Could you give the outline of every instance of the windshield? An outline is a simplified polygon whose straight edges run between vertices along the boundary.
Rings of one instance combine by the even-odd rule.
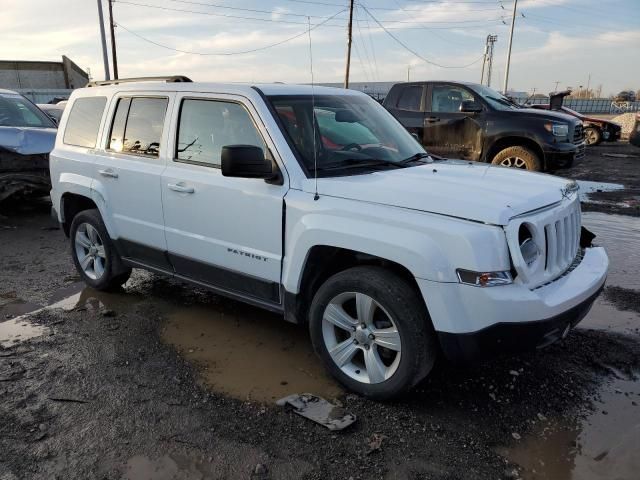
[[[510,110],[522,108],[519,104],[508,98],[502,94],[486,86],[474,84],[475,85],[468,85],[495,109],[498,110]]]
[[[285,134],[299,159],[308,172],[314,172],[316,160],[318,174],[327,175],[328,170],[336,175],[338,168],[350,168],[349,174],[380,168],[389,168],[407,166],[407,162],[413,159],[427,156],[421,145],[378,103],[369,97],[352,95],[318,95],[313,98],[309,95],[295,95],[291,96],[268,96],[280,120]]]
[[[56,128],[51,119],[25,98],[18,94],[10,94],[0,93],[0,126],[12,127]]]

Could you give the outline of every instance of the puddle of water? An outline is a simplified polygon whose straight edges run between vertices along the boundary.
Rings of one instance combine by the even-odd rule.
[[[600,296],[596,301],[588,314],[579,325],[580,328],[611,331],[626,334],[636,334],[640,333],[640,314],[632,311],[620,310]]]
[[[285,322],[278,316],[253,307],[237,304],[232,312],[211,308],[193,307],[180,309],[171,313],[163,333],[164,340],[173,345],[189,360],[201,367],[204,381],[214,389],[243,400],[249,399],[270,402],[290,394],[308,392],[330,399],[343,392],[325,372],[320,360],[315,356],[305,329]]]
[[[211,471],[205,468],[204,462],[180,458],[166,455],[156,459],[152,459],[145,456],[135,456],[128,460],[123,473],[123,479],[128,480],[199,480],[205,478],[205,474]]]
[[[42,308],[41,306],[33,303],[27,302],[17,299],[4,304],[5,305],[0,306],[0,321],[11,318],[21,316],[25,314],[36,310]]]
[[[0,322],[0,345],[5,348],[9,348],[15,344],[31,338],[37,337],[42,335],[46,332],[46,327],[40,325],[32,324],[22,316],[17,318]]]
[[[580,188],[579,191],[579,197],[582,202],[591,202],[589,195],[590,193],[601,192],[605,192],[619,190],[624,189],[624,185],[620,184],[603,182],[599,182],[582,180],[576,180]]]
[[[636,480],[640,471],[640,456],[637,451],[640,439],[640,381],[619,378],[604,386],[600,394],[600,398],[595,404],[595,411],[583,419],[570,423],[562,419],[550,419],[546,421],[537,421],[538,427],[511,447],[498,449],[498,453],[524,468],[523,476],[524,480]]]

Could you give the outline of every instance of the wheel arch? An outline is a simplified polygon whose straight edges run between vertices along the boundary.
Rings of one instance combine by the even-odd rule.
[[[542,163],[543,169],[547,168],[544,152],[541,146],[533,139],[521,136],[509,136],[496,139],[487,150],[485,161],[489,164],[498,153],[506,148],[517,146],[521,146],[532,150],[540,159]]]
[[[68,237],[73,219],[79,212],[90,209],[99,209],[92,199],[84,195],[70,192],[66,192],[61,197],[61,209],[60,211],[62,228],[66,236]]]
[[[424,300],[415,277],[408,268],[397,262],[374,255],[346,248],[328,245],[314,245],[308,252],[301,270],[298,293],[290,292],[285,287],[285,318],[294,323],[307,323],[308,311],[316,292],[327,279],[338,273],[357,266],[377,266],[389,270],[409,283],[424,304]]]

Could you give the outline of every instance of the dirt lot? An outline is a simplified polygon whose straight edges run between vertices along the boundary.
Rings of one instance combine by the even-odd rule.
[[[0,279],[0,479],[287,479],[291,478],[480,479],[515,478],[548,479],[635,479],[640,466],[636,448],[640,439],[640,276],[639,220],[640,206],[640,158],[606,158],[601,153],[640,154],[625,144],[591,149],[584,163],[562,174],[575,179],[624,184],[624,191],[593,193],[585,206],[585,223],[597,233],[611,256],[610,285],[582,325],[565,340],[546,349],[513,358],[502,358],[461,370],[441,361],[427,381],[408,396],[393,403],[375,403],[344,392],[324,373],[313,356],[304,331],[262,311],[159,276],[137,271],[121,293],[103,294],[81,286],[70,259],[68,242],[49,218],[46,200],[0,206]],[[332,432],[273,404],[275,398],[308,390],[340,403],[359,420],[343,432]],[[28,319],[19,315],[35,311]]]

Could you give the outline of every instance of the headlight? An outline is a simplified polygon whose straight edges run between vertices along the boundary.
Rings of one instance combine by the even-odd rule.
[[[460,283],[480,287],[490,287],[494,286],[507,285],[513,283],[513,278],[510,271],[484,272],[478,272],[460,269],[457,269],[457,275]]]
[[[551,133],[555,136],[562,137],[567,137],[568,135],[569,128],[568,124],[558,123],[545,123],[545,129]]]

